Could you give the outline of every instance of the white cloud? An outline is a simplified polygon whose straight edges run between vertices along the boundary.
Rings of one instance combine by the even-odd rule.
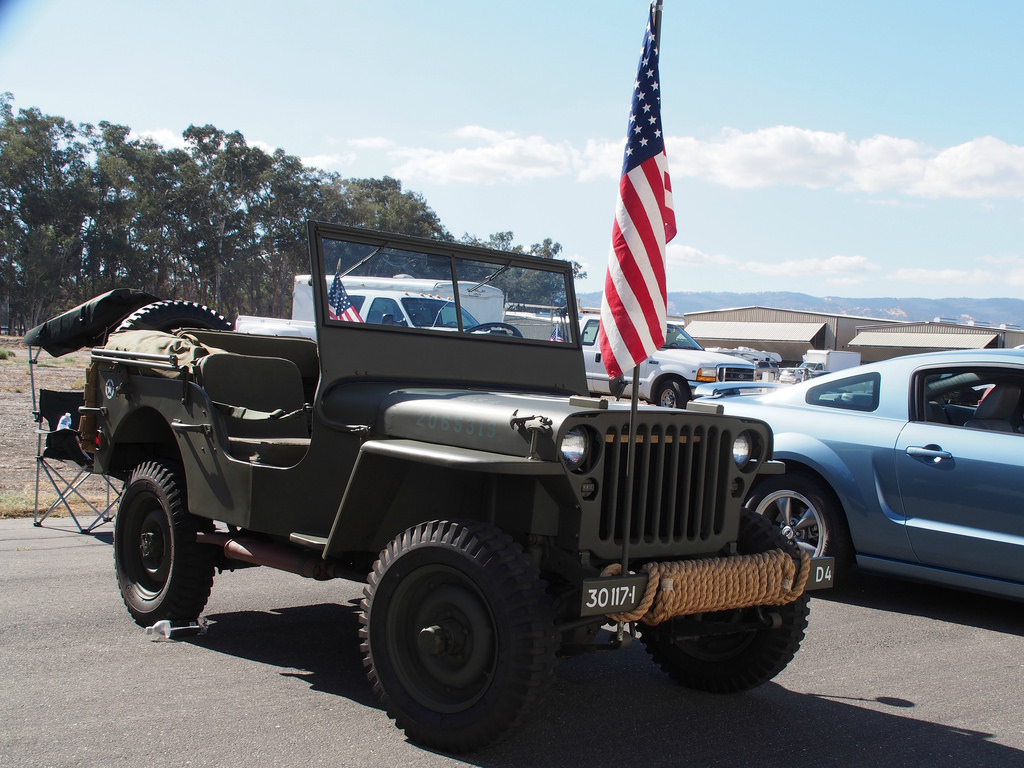
[[[352,139],[347,142],[351,146],[361,149],[381,149],[385,150],[393,148],[396,146],[394,141],[385,137],[364,137],[366,138]]]
[[[814,131],[785,126],[745,133],[728,129],[720,142],[703,142],[691,137],[668,137],[667,144],[670,174],[697,177],[731,188],[750,188],[781,184],[793,184],[816,188],[836,185],[843,177],[843,169],[851,165],[853,157],[852,146],[843,134]]]
[[[922,197],[987,198],[1024,197],[1024,148],[992,137],[982,137],[939,152],[913,140],[877,135],[861,141],[850,140],[844,133],[814,131],[788,126],[778,126],[749,133],[726,130],[718,141],[703,141],[690,137],[668,137],[667,146],[671,174],[694,177],[732,188],[750,188],[780,185],[794,185],[815,188],[832,187],[842,190],[872,193],[893,192]]]
[[[497,131],[479,126],[471,125],[455,130],[454,135],[460,138],[465,138],[483,141],[494,144],[515,139],[515,133],[510,131]]]
[[[846,187],[865,192],[886,192],[903,189],[915,183],[924,175],[927,163],[924,157],[925,151],[922,146],[910,140],[878,135],[857,143],[853,151],[854,163],[849,172],[850,181]]]
[[[713,255],[705,253],[694,247],[670,241],[666,249],[666,258],[670,266],[699,267],[721,267],[731,265],[736,263],[735,259],[722,255]]]
[[[1024,148],[987,135],[941,151],[909,139],[878,135],[857,141],[840,132],[817,131],[790,126],[776,126],[746,133],[726,128],[719,138],[710,141],[684,136],[667,137],[670,173],[676,178],[696,178],[730,188],[747,189],[784,185],[925,198],[962,198],[973,199],[1024,198]],[[471,124],[452,132],[460,146],[450,149],[401,146],[384,137],[366,137],[347,142],[356,150],[384,150],[395,164],[389,173],[403,179],[444,183],[516,183],[570,176],[581,182],[618,177],[621,169],[623,141],[588,139],[581,150],[566,142],[552,142],[541,136],[524,136]],[[328,156],[335,166],[353,161],[352,155]],[[896,204],[890,197],[878,203]]]
[[[300,158],[304,166],[326,170],[337,170],[350,165],[355,161],[356,157],[355,153],[338,153],[334,154],[312,156]]]
[[[577,173],[577,179],[582,182],[589,182],[601,178],[617,178],[621,172],[623,157],[624,141],[616,142],[590,139],[586,143],[583,151],[574,157],[574,166]]]
[[[971,261],[978,265],[968,269],[902,268],[886,274],[885,280],[900,281],[924,285],[940,285],[952,287],[964,286],[985,287],[994,295],[999,295],[1009,286],[1024,286],[1024,256],[1013,253],[985,255]]]
[[[1024,147],[1011,145],[990,135],[942,151],[929,163],[920,182],[914,186],[914,191],[926,197],[951,197],[984,198],[1024,197]]]
[[[260,149],[267,154],[272,155],[276,150],[276,148],[266,142],[258,140],[247,141],[248,146]]]
[[[510,132],[493,131],[476,126],[466,126],[455,133],[457,137],[479,142],[484,146],[462,147],[452,150],[438,150],[419,148],[395,148],[388,153],[401,164],[392,171],[394,175],[403,179],[444,183],[477,183],[484,184],[528,182],[533,180],[565,176],[571,172],[573,149],[567,144],[554,144],[539,136],[521,138]]]
[[[155,142],[165,149],[186,149],[186,143],[182,132],[178,132],[167,129],[157,129],[159,130],[143,131],[136,133],[132,132],[132,136],[136,138],[149,139]],[[275,147],[266,142],[258,140],[247,140],[247,146],[259,149],[266,153],[271,155],[276,151]]]
[[[826,259],[813,258],[772,263],[751,261],[742,263],[741,268],[755,273],[776,277],[804,279],[811,277],[829,282],[848,284],[861,283],[871,278],[868,273],[876,271],[880,268],[864,256],[847,256],[837,255]]]
[[[768,279],[765,284],[780,279],[789,284],[810,279],[819,283],[837,287],[859,285],[874,280],[879,267],[864,256],[846,256],[838,255],[828,258],[813,258],[773,263],[754,261],[741,262],[737,258],[721,254],[709,254],[691,246],[669,243],[667,250],[668,265],[686,270],[711,269],[728,269],[731,273],[762,276]]]
[[[996,275],[986,270],[931,269],[923,268],[906,268],[897,270],[886,275],[886,279],[924,284],[967,285],[983,285],[996,279]]]
[[[139,138],[149,139],[157,143],[165,149],[185,149],[185,142],[181,131],[177,132],[167,129],[160,129],[149,131],[142,131],[137,134]]]

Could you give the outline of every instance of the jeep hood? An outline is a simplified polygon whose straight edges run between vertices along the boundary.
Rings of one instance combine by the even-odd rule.
[[[556,439],[564,422],[569,416],[590,410],[585,406],[571,404],[567,397],[453,390],[404,389],[390,393],[381,404],[381,412],[375,432],[381,437],[410,439],[502,454],[525,457],[530,455],[534,431],[540,430],[537,459],[555,460]]]

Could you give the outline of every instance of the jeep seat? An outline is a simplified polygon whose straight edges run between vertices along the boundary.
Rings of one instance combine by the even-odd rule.
[[[295,363],[284,358],[251,356],[228,353],[214,353],[199,360],[196,366],[196,381],[206,392],[223,418],[229,441],[230,453],[237,458],[280,466],[291,466],[304,456],[309,444],[309,429],[301,375]]]

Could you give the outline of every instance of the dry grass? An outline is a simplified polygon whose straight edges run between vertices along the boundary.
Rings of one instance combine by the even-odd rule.
[[[37,439],[36,424],[33,419],[33,380],[36,391],[44,388],[64,391],[81,390],[84,386],[89,349],[56,358],[43,353],[36,358],[30,375],[29,350],[21,346],[19,337],[0,337],[0,518],[32,516],[35,510],[35,484]],[[40,484],[40,503],[44,510],[57,497],[45,476]],[[83,488],[84,495],[96,504],[104,499],[103,491],[93,492],[94,482],[90,479]],[[81,507],[83,516],[91,511],[79,502],[71,505],[77,516]]]

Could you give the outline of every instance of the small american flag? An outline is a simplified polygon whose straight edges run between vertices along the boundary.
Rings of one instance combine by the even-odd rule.
[[[651,5],[648,24],[643,39],[643,49],[634,86],[627,138],[602,303],[599,342],[605,367],[611,379],[622,376],[623,370],[632,368],[661,346],[665,340],[667,307],[665,256],[666,244],[677,234],[661,117],[655,1]]]
[[[331,319],[355,322],[363,322],[359,312],[352,303],[344,287],[340,274],[336,272],[328,293],[329,314]]]

